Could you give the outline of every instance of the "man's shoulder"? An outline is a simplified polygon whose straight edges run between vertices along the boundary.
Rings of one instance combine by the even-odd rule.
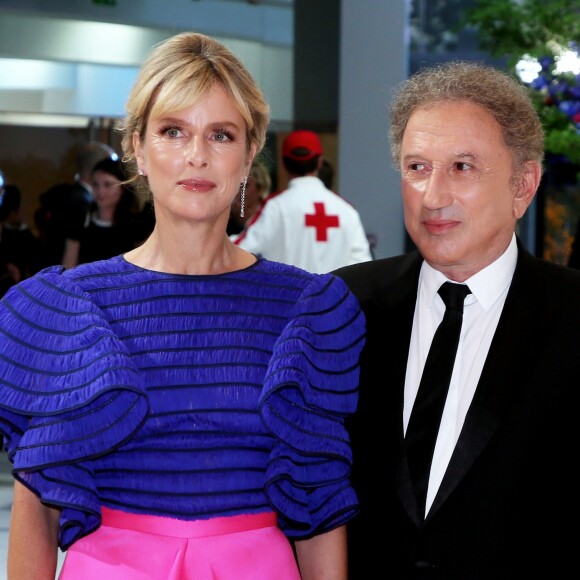
[[[422,261],[421,255],[416,251],[412,251],[405,253],[383,258],[376,259],[346,266],[337,269],[332,272],[340,276],[361,275],[365,275],[373,272],[382,273],[393,273],[396,275],[402,275],[411,268],[419,268]]]
[[[40,195],[40,201],[42,209],[52,210],[65,208],[71,203],[79,203],[83,204],[87,202],[87,189],[78,183],[63,182],[54,185]]]
[[[287,188],[282,190],[280,190],[273,192],[270,193],[262,199],[262,204],[265,204],[271,202],[275,200],[279,200],[282,195],[288,192]]]
[[[518,256],[518,262],[515,274],[520,273],[527,275],[533,275],[539,280],[543,280],[552,284],[559,284],[576,289],[580,284],[580,270],[579,270],[538,257],[520,249]]]
[[[350,288],[359,295],[370,294],[381,292],[390,287],[401,282],[413,284],[418,278],[421,265],[423,259],[417,251],[380,259],[375,259],[335,269],[332,273],[344,279]]]
[[[306,204],[321,202],[334,211],[339,212],[344,216],[351,215],[358,215],[356,208],[347,200],[339,194],[325,187],[322,183],[310,182],[303,184],[300,181],[285,189],[268,196],[267,200],[272,198],[276,204],[294,206],[302,210]]]

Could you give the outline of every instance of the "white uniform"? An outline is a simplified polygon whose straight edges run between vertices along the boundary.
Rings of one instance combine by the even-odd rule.
[[[238,245],[248,251],[268,259],[294,265],[314,273],[325,273],[343,266],[371,260],[372,256],[367,238],[359,215],[352,205],[333,192],[327,189],[319,178],[314,176],[303,176],[290,179],[287,189],[268,198],[261,210],[253,217],[244,231],[231,239]]]

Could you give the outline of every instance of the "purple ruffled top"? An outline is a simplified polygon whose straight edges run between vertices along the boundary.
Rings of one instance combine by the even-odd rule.
[[[66,270],[53,266],[12,288],[0,303],[0,431],[16,477],[48,504],[62,508],[58,543],[64,549],[99,526],[101,505],[128,512],[191,520],[276,510],[281,528],[291,538],[304,538],[342,525],[357,513],[357,499],[349,481],[352,457],[343,419],[357,409],[358,361],[364,338],[364,316],[342,280],[330,274],[318,275],[263,259],[247,269],[214,276],[175,275],[140,269],[119,257]]]

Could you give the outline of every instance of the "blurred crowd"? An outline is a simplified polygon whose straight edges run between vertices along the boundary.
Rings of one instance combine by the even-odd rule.
[[[153,208],[149,200],[140,198],[128,183],[122,162],[114,150],[104,143],[90,142],[81,147],[76,157],[76,173],[70,181],[55,184],[39,196],[38,204],[34,211],[34,222],[31,226],[24,219],[21,212],[22,193],[18,185],[6,182],[5,174],[0,171],[0,295],[4,294],[10,287],[46,267],[58,265],[69,268],[81,263],[106,259],[133,249],[145,240],[151,232],[155,223]]]

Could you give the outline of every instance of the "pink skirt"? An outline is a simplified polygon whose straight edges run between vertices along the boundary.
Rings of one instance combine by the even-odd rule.
[[[102,525],[94,532],[76,542],[67,550],[59,580],[203,580],[301,580],[291,544],[276,524],[276,516],[273,512],[191,521],[186,521],[163,517],[131,514],[102,507]]]

